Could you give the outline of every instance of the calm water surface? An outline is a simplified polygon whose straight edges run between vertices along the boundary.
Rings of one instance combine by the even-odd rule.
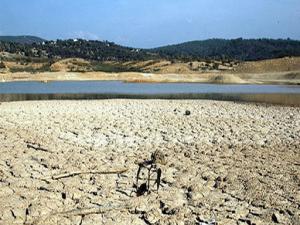
[[[54,82],[45,83],[39,82],[6,82],[0,83],[0,94],[58,94],[87,93],[104,94],[108,93],[117,94],[183,94],[188,93],[192,94],[203,93],[245,93],[249,94],[278,93],[295,93],[300,94],[300,86],[294,85],[230,85],[214,84],[192,83],[127,83],[120,81],[56,81]]]

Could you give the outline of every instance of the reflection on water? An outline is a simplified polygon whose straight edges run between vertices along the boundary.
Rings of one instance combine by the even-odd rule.
[[[203,94],[198,94],[0,94],[0,102],[7,101],[15,101],[38,100],[79,100],[90,99],[88,100],[97,99],[112,99],[116,98],[139,99],[209,99],[214,100],[233,101],[250,102],[254,102],[276,104],[294,106],[300,106],[300,94],[235,94],[217,93]]]
[[[62,82],[52,82],[48,83],[34,82],[16,82],[0,83],[0,101],[23,101],[28,100],[79,99],[100,99],[123,98],[146,99],[207,99],[233,101],[260,102],[276,104],[300,106],[300,86],[272,85],[225,85],[213,84],[191,83],[125,83],[118,81],[64,81]]]
[[[294,85],[232,85],[193,83],[125,83],[121,81],[57,81],[46,83],[38,82],[14,82],[0,83],[0,94],[11,94],[15,93],[22,94],[43,94],[74,93],[78,94],[83,93],[106,94],[110,93],[115,94],[188,94],[211,93],[246,93],[250,94],[259,93],[300,93],[300,86]]]

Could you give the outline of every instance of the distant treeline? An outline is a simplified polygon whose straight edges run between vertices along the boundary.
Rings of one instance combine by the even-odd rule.
[[[285,57],[286,56],[300,56],[300,41],[297,41],[288,39],[282,40],[284,39],[244,39],[241,38],[237,39],[228,40],[222,39],[212,39],[201,41],[195,41],[189,42],[152,49],[153,52],[158,53],[162,57],[166,58],[193,59],[203,58],[206,59],[228,59],[244,61],[250,61],[268,59]]]
[[[4,51],[30,57],[54,59],[61,58],[67,58],[76,57],[91,60],[95,60],[104,61],[108,60],[123,61],[142,60],[155,59],[184,60],[185,61],[209,59],[224,60],[233,60],[246,61],[279,58],[287,56],[300,56],[300,41],[285,39],[280,39],[276,40],[272,39],[241,39],[243,38],[229,40],[221,39],[211,39],[203,41],[194,41],[152,49],[139,49],[121,46],[112,42],[104,41],[90,41],[78,39],[50,41],[39,41],[35,43],[27,43],[6,39],[4,41],[0,39],[0,51]]]
[[[71,39],[69,40],[65,40],[47,41],[29,44],[20,43],[18,42],[0,41],[0,51],[6,51],[6,52],[19,54],[30,58],[35,57],[54,59],[61,58],[73,58],[73,57],[86,59],[91,60],[97,60],[101,61],[112,60],[120,61],[135,60],[145,60],[153,57],[154,53],[145,50],[126,47],[121,46],[116,44],[112,42],[104,41],[90,41],[79,39]]]
[[[28,44],[39,43],[45,41],[47,41],[43,39],[35,36],[24,35],[22,36],[0,36],[0,41],[12,42],[24,44]]]

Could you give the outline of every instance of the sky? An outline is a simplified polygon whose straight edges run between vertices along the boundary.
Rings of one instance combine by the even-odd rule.
[[[35,35],[50,40],[57,39],[78,38],[104,40],[112,41],[126,46],[148,48],[194,40],[201,40],[211,38],[263,38],[283,38],[300,39],[300,0],[0,0],[0,35]]]

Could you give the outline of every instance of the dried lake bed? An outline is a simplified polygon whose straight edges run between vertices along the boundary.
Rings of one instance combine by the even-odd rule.
[[[111,100],[41,101],[0,102],[0,138],[1,142],[0,173],[0,224],[202,224],[210,224],[214,220],[220,224],[299,224],[300,210],[300,175],[300,107],[294,107],[206,100],[152,100],[112,99]],[[134,185],[139,161],[150,158],[151,153],[159,149],[165,153],[168,163],[162,166],[162,180],[159,192],[153,191],[148,195],[136,197]],[[60,179],[53,179],[53,175],[58,175],[63,173],[97,171],[112,171],[125,168],[127,172],[120,174],[81,174]],[[190,116],[185,112],[190,110]]]

